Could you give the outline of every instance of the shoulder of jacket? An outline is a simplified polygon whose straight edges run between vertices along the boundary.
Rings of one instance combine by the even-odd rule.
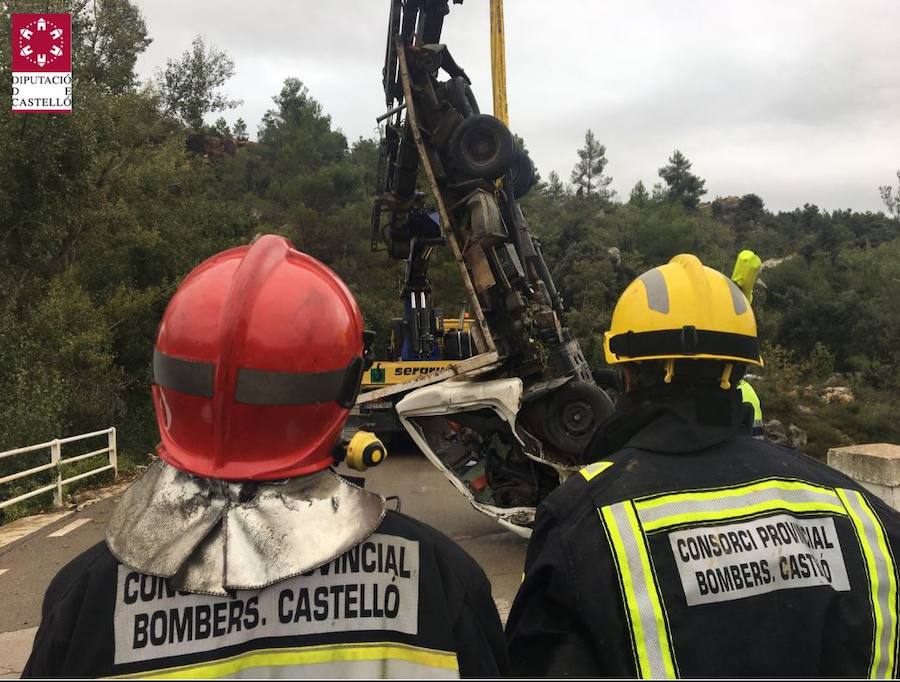
[[[440,531],[426,523],[402,513],[388,510],[382,523],[376,532],[418,542],[421,550],[433,552],[439,556],[442,562],[451,566],[457,572],[473,572],[484,575],[483,571],[475,560],[457,543]]]
[[[559,520],[570,518],[581,514],[587,509],[593,510],[595,506],[595,499],[599,491],[606,488],[611,478],[615,477],[616,470],[621,467],[621,463],[611,459],[603,459],[581,467],[578,471],[571,473],[567,479],[545,499],[542,505],[552,516]]]
[[[105,541],[101,541],[77,556],[59,570],[48,586],[45,597],[45,608],[63,601],[75,587],[92,578],[94,573],[104,573],[100,579],[106,579],[105,571],[113,574],[119,563],[109,550]]]

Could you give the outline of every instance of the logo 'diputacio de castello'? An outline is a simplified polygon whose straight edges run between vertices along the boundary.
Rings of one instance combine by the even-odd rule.
[[[12,64],[13,86],[12,111],[22,113],[71,113],[72,107],[71,14],[12,14]]]

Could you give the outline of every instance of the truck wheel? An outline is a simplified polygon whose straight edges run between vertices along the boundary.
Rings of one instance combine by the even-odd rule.
[[[604,391],[595,385],[586,382],[574,381],[562,386],[550,400],[544,422],[545,434],[550,444],[562,451],[580,456],[589,443],[596,429],[614,410],[614,405]]]
[[[533,185],[535,180],[535,169],[529,155],[523,149],[518,149],[513,160],[511,167],[511,174],[513,194],[516,199],[520,199],[526,195]]]
[[[504,174],[512,161],[515,153],[515,145],[513,137],[508,128],[498,119],[489,115],[476,114],[464,120],[455,130],[448,144],[449,155],[456,169],[468,176],[487,179],[494,179]]]

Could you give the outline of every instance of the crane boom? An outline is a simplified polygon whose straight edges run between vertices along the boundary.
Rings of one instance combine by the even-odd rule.
[[[503,6],[503,0],[490,0],[491,63],[492,67],[493,104],[494,116],[508,126],[509,122],[508,104],[506,90],[505,32]]]

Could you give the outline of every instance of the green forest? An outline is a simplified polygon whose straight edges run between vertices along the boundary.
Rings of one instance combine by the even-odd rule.
[[[379,139],[348,140],[301,81],[304,74],[286,80],[261,121],[207,123],[236,105],[220,93],[235,67],[228,55],[197,39],[146,84],[137,80],[134,63],[151,40],[138,8],[126,0],[50,3],[74,14],[74,113],[70,115],[3,115],[0,125],[0,451],[111,426],[118,427],[122,466],[145,462],[157,439],[149,391],[151,348],[160,316],[181,278],[207,256],[265,233],[278,233],[333,268],[354,291],[383,352],[391,318],[401,312],[398,296],[402,265],[371,249],[369,232]],[[753,300],[767,363],[756,381],[767,420],[774,417],[808,432],[807,452],[822,458],[829,447],[856,442],[900,441],[900,187],[880,187],[885,212],[824,211],[809,203],[791,211],[771,212],[760,196],[709,198],[701,175],[672,139],[672,152],[624,197],[610,191],[610,165],[598,124],[573,154],[572,176],[544,175],[523,201],[523,209],[565,301],[567,320],[593,364],[601,365],[600,339],[619,294],[634,276],[682,252],[696,253],[705,263],[729,274],[738,251],[752,248],[766,262]],[[431,267],[435,304],[456,315],[465,302],[457,268],[445,254]],[[9,13],[38,8],[30,2],[0,2],[0,63],[9,64]],[[0,71],[0,109],[10,111],[11,74]],[[829,400],[836,387],[846,387],[841,399]]]

